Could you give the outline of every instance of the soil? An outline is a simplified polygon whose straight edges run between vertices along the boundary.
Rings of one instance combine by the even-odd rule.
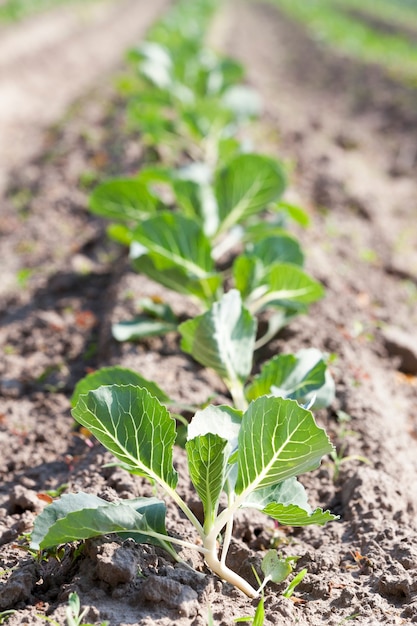
[[[295,229],[306,250],[308,270],[326,286],[326,297],[305,316],[295,320],[264,349],[258,359],[313,346],[333,355],[331,367],[338,393],[332,406],[316,415],[340,451],[340,465],[327,458],[320,469],[302,478],[313,505],[330,509],[341,518],[323,528],[278,529],[264,515],[240,515],[235,526],[230,565],[250,580],[266,548],[274,546],[285,555],[299,555],[297,567],[309,570],[292,599],[282,598],[283,585],[270,585],[265,594],[266,625],[336,626],[350,620],[363,626],[417,624],[417,526],[416,522],[417,354],[415,330],[417,319],[416,134],[416,94],[385,77],[381,71],[338,56],[308,38],[304,31],[268,4],[237,1],[225,5],[212,26],[211,43],[246,63],[249,83],[258,89],[266,103],[262,121],[252,126],[251,135],[256,147],[285,159],[291,183],[287,198],[309,209],[312,224],[307,230]],[[135,299],[151,294],[161,294],[181,315],[187,308],[185,301],[131,272],[124,251],[106,241],[105,225],[86,210],[88,187],[109,174],[135,172],[144,159],[139,137],[125,131],[123,102],[112,91],[109,80],[85,97],[65,119],[45,134],[43,150],[13,171],[3,200],[1,230],[3,274],[9,278],[0,295],[1,393],[0,416],[0,610],[16,609],[7,624],[45,624],[44,615],[64,624],[68,593],[77,590],[90,622],[106,620],[111,624],[206,626],[210,607],[216,626],[232,626],[235,618],[254,614],[256,604],[210,574],[196,555],[182,554],[196,568],[196,574],[175,564],[160,550],[110,538],[87,542],[82,552],[69,545],[56,558],[35,562],[19,537],[29,531],[44,503],[36,494],[65,485],[68,492],[83,490],[112,500],[152,493],[146,482],[119,469],[102,467],[112,458],[97,444],[92,444],[73,426],[69,398],[77,381],[89,370],[112,363],[127,366],[152,379],[177,400],[197,403],[214,394],[215,401],[227,401],[222,383],[180,352],[176,334],[135,344],[118,344],[111,338],[110,325],[135,313]],[[175,508],[168,505],[169,531],[191,539],[189,527]],[[179,488],[197,515],[198,507],[185,474]],[[183,456],[179,448],[176,463],[182,473]]]
[[[60,8],[38,16],[14,26],[0,26],[1,49],[0,64],[1,97],[0,102],[0,189],[4,183],[7,171],[39,152],[43,137],[42,132],[47,126],[61,118],[74,99],[87,91],[92,83],[111,70],[115,70],[127,47],[134,44],[150,23],[168,2],[159,0],[150,4],[142,1],[128,0],[111,1],[107,0],[96,0]]]

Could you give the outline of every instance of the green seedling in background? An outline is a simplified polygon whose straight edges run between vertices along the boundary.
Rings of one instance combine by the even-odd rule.
[[[321,408],[331,403],[334,397],[334,383],[327,369],[321,353],[313,349],[300,351],[297,355],[280,355],[263,365],[260,373],[246,386],[252,369],[256,332],[256,320],[243,305],[239,292],[234,289],[226,294],[205,313],[179,325],[179,331],[182,337],[181,348],[201,364],[216,371],[228,387],[236,407],[245,410],[249,401],[264,395],[271,395],[296,399],[301,403],[307,403],[315,408]]]
[[[66,611],[66,622],[67,626],[95,626],[90,623],[83,622],[83,620],[86,615],[88,611],[88,608],[81,611],[80,599],[77,593],[73,592],[69,594],[68,601],[68,605]],[[37,617],[52,624],[55,626],[60,626],[60,624],[55,620],[46,616],[41,615],[37,615]],[[100,626],[108,626],[108,622],[106,620],[105,622],[101,622]]]
[[[241,617],[234,620],[237,623],[250,623],[250,626],[263,626],[265,617],[264,600],[263,596],[262,596],[257,606],[255,614],[253,617]]]
[[[322,297],[324,293],[323,287],[303,270],[304,256],[297,240],[282,228],[280,197],[285,185],[285,179],[279,163],[269,157],[246,153],[234,158],[227,165],[216,172],[214,181],[209,182],[208,175],[195,167],[180,175],[150,169],[142,171],[136,179],[108,181],[97,188],[91,198],[91,209],[104,217],[118,221],[109,232],[121,242],[129,245],[133,268],[170,289],[188,296],[205,309],[221,296],[226,279],[232,279],[251,312],[256,314],[265,309],[271,309],[275,312],[269,321],[269,328],[262,342],[267,341],[295,315],[306,312],[309,305]],[[131,322],[123,322],[113,327],[117,340],[135,339],[175,329],[176,319],[166,305],[165,310],[153,308]],[[154,186],[162,182],[171,185],[178,209],[171,211],[156,192]],[[264,223],[259,220],[259,213],[272,205],[278,209],[278,221],[270,220]],[[237,246],[244,249],[240,255],[231,254]],[[219,271],[220,260],[224,267]]]
[[[257,345],[262,346],[296,315],[307,311],[309,305],[323,296],[323,288],[303,271],[303,256],[299,243],[283,229],[288,217],[306,226],[308,218],[302,210],[281,200],[286,182],[283,166],[274,158],[250,152],[237,138],[237,132],[243,122],[257,114],[259,107],[258,96],[243,84],[244,69],[237,61],[219,56],[201,46],[208,20],[216,4],[210,1],[178,5],[169,17],[151,31],[149,40],[128,55],[135,72],[123,81],[123,89],[129,96],[131,117],[140,128],[144,141],[155,147],[173,148],[174,160],[167,166],[143,168],[135,178],[109,180],[98,186],[90,196],[91,211],[113,221],[108,234],[122,244],[129,245],[133,268],[168,288],[188,296],[204,310],[221,297],[230,282],[240,291],[247,307],[254,315],[265,309],[273,309],[267,332]],[[118,340],[136,339],[173,330],[177,322],[167,309],[163,312],[146,311],[134,320],[114,325],[113,332]]]
[[[0,624],[4,624],[16,611],[14,610],[8,610],[0,612]]]
[[[331,463],[330,464],[333,469],[333,480],[337,481],[339,477],[341,466],[347,462],[356,461],[370,465],[372,465],[371,461],[366,457],[362,455],[352,454],[346,454],[348,443],[345,439],[349,436],[358,436],[357,432],[346,427],[352,419],[350,415],[343,411],[337,411],[337,418],[339,426],[337,433],[339,441],[330,454]]]

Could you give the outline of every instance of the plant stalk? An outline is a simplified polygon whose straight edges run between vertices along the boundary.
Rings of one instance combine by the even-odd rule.
[[[147,530],[146,534],[166,543],[171,543],[177,545],[181,547],[190,549],[198,551],[205,555],[208,554],[208,550],[204,546],[200,546],[196,544],[179,539],[173,537],[168,535],[164,535],[156,532]]]
[[[223,539],[223,543],[221,555],[221,563],[224,567],[226,560],[227,554],[229,549],[232,536],[233,524],[233,516],[228,521],[226,525],[225,532]]]
[[[242,383],[239,380],[229,381],[228,387],[232,397],[235,408],[244,412],[248,409],[248,404],[244,394],[244,388]]]
[[[245,580],[240,576],[230,569],[223,563],[218,558],[216,546],[216,538],[211,532],[204,542],[204,546],[207,550],[205,556],[205,560],[210,569],[222,579],[231,584],[240,590],[246,595],[251,598],[255,598],[258,596],[258,592]]]
[[[177,505],[186,516],[197,531],[201,538],[204,539],[205,535],[204,529],[198,520],[183,500],[174,489],[172,489],[164,483],[160,483],[166,492],[170,495]]]

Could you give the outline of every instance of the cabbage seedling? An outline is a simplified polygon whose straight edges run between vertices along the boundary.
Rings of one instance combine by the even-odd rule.
[[[172,498],[194,527],[200,538],[199,545],[169,536],[165,528],[165,503],[157,498],[140,498],[112,504],[93,495],[82,493],[65,495],[45,508],[35,522],[31,545],[33,549],[44,549],[67,542],[112,533],[165,547],[178,560],[176,553],[170,544],[191,548],[202,553],[209,568],[222,579],[230,583],[253,599],[260,592],[225,564],[232,535],[234,514],[240,509],[246,507],[258,509],[282,524],[296,526],[325,523],[336,518],[328,511],[310,509],[305,491],[295,476],[318,467],[324,454],[331,453],[333,448],[324,430],[316,425],[313,415],[294,400],[265,396],[255,399],[244,412],[225,406],[209,406],[195,414],[189,426],[186,446],[189,474],[193,485],[203,505],[204,519],[199,521],[177,491],[178,474],[173,464],[173,454],[176,431],[175,421],[166,408],[146,389],[132,385],[103,385],[79,396],[72,415],[78,422],[90,430],[105,447],[114,454],[120,465],[130,472],[147,477],[166,495]],[[219,537],[221,545],[220,554],[218,548]]]

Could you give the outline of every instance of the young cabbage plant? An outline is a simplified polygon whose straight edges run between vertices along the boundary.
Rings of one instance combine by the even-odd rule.
[[[146,42],[131,52],[129,56],[135,67],[136,79],[132,79],[131,97],[128,106],[130,120],[140,128],[145,143],[159,150],[162,142],[165,152],[168,145],[175,163],[179,154],[186,153],[194,160],[202,160],[211,165],[216,165],[221,143],[236,135],[238,128],[246,121],[260,112],[260,101],[258,95],[250,88],[242,83],[244,72],[242,65],[234,60],[220,57],[213,52],[201,46],[201,40],[185,37],[164,44],[154,40]]]
[[[165,45],[170,48],[174,48],[178,45],[181,46],[184,39],[197,42],[200,47],[205,37],[208,23],[218,5],[218,0],[194,0],[191,2],[188,0],[179,0],[152,28],[150,32],[152,40]]]
[[[259,591],[263,590],[267,584],[271,581],[277,584],[283,582],[294,569],[294,565],[300,557],[292,556],[283,557],[278,554],[276,550],[271,549],[267,551],[262,561],[261,568],[264,575],[264,578],[260,586]],[[298,581],[308,572],[306,568],[294,577],[293,581],[289,584],[295,587]],[[283,594],[285,597],[289,585]]]
[[[237,154],[228,159],[227,163],[213,170],[203,163],[197,163],[175,170],[159,167],[143,168],[136,177],[109,180],[99,184],[90,196],[90,211],[124,225],[132,232],[138,227],[138,234],[143,220],[159,215],[160,211],[172,210],[172,203],[176,212],[196,221],[215,247],[235,225],[244,225],[252,217],[257,215],[271,204],[277,202],[285,190],[285,177],[282,166],[277,160],[267,156],[256,154]],[[171,193],[167,194],[167,187],[171,189]]]
[[[184,281],[184,273],[191,278],[199,279],[214,271],[216,261],[240,241],[245,233],[244,224],[281,196],[285,187],[285,178],[279,161],[261,155],[245,154],[233,158],[223,167],[215,171],[214,179],[205,165],[198,164],[176,171],[160,168],[145,168],[133,179],[116,179],[104,182],[95,189],[90,198],[90,211],[117,223],[112,226],[109,234],[118,241],[131,246],[131,255],[138,270],[153,275],[163,269],[168,274],[179,273],[181,286]],[[205,251],[203,257],[195,254],[195,248],[201,248]],[[209,293],[204,296],[205,289],[197,296],[210,301]],[[178,286],[175,275],[171,289],[177,290]],[[172,283],[173,277],[168,276],[165,282]],[[197,241],[193,248],[187,240]],[[159,234],[154,243],[155,228]]]
[[[132,265],[135,269],[168,288],[188,296],[205,308],[221,297],[228,269],[220,271],[213,257],[214,251],[210,240],[204,233],[196,220],[176,213],[165,211],[145,220],[134,232],[131,248]],[[237,256],[232,269],[234,282],[251,314],[256,314],[265,309],[271,309],[276,312],[277,323],[267,335],[273,335],[295,315],[306,312],[309,305],[324,296],[324,288],[300,267],[301,252],[293,238],[284,233],[256,243],[251,252]],[[163,316],[158,316],[159,321],[169,321]],[[166,331],[173,330],[171,322]]]
[[[93,495],[82,493],[65,495],[47,506],[36,519],[31,542],[32,549],[41,550],[64,543],[112,533],[144,543],[149,543],[164,547],[174,558],[179,559],[173,546],[186,547],[200,552],[209,568],[222,579],[230,583],[252,598],[259,596],[259,591],[226,565],[227,553],[231,542],[234,516],[240,508],[255,508],[283,524],[292,526],[321,525],[336,518],[329,512],[318,508],[312,511],[308,504],[306,492],[296,477],[319,466],[323,455],[331,453],[333,448],[324,430],[318,427],[312,414],[293,400],[274,397],[261,397],[252,402],[244,412],[225,406],[209,406],[195,414],[189,426],[186,447],[189,475],[203,506],[204,519],[199,521],[177,491],[178,475],[173,463],[173,454],[176,435],[175,421],[166,408],[144,387],[112,384],[79,395],[73,414],[74,418],[91,432],[116,458],[120,465],[132,473],[147,477],[167,496],[171,497],[194,528],[199,538],[196,542],[170,537],[165,529],[165,503],[157,498],[139,498],[110,503]]]
[[[227,162],[213,169],[203,163],[196,163],[171,172],[171,182],[178,206],[199,221],[205,234],[212,240],[214,246],[219,244],[237,224],[244,227],[249,219],[258,215],[270,205],[280,199],[285,189],[286,183],[285,173],[280,162],[268,156],[254,153],[245,153],[232,156]]]
[[[179,323],[179,319],[172,309],[169,304],[149,298],[143,298],[138,300],[137,305],[141,313],[130,320],[123,320],[117,323],[112,324],[112,332],[113,336],[116,340],[121,342],[128,341],[136,341],[145,337],[160,336],[172,331],[176,331]]]
[[[283,192],[285,180],[280,164],[275,160],[262,155],[244,154],[230,160],[226,166],[217,170],[212,182],[206,167],[196,164],[175,173],[153,169],[143,170],[136,179],[109,181],[98,187],[92,195],[90,203],[93,211],[121,223],[111,233],[120,241],[130,243],[132,264],[135,269],[172,290],[188,295],[206,308],[222,295],[224,283],[230,272],[248,307],[254,314],[265,308],[273,308],[275,312],[269,323],[269,330],[264,340],[268,339],[295,315],[306,311],[309,304],[323,296],[323,288],[302,269],[304,257],[298,241],[282,229],[270,224],[270,230],[256,228],[251,221],[272,202],[276,202]],[[124,340],[172,330],[175,321],[166,308],[163,313],[154,311],[130,323],[124,323],[116,328],[117,339]],[[160,185],[171,185],[172,195],[176,200],[177,210],[171,210],[162,202]],[[227,266],[237,247],[243,244],[246,250],[235,259],[232,269]],[[219,262],[222,258],[223,270],[219,272]]]
[[[244,76],[243,66],[237,61],[219,56],[204,46],[208,24],[216,3],[195,0],[192,4],[179,2],[149,33],[149,39],[140,46],[131,50],[128,56],[132,69],[120,82],[120,88],[128,99],[128,113],[131,124],[141,130],[141,143],[152,148],[163,161],[175,164],[185,156],[194,160],[202,160],[214,166],[224,147],[236,133],[241,124],[258,113],[260,108],[259,98],[254,91],[242,83]],[[240,142],[233,140],[238,146]]]
[[[181,324],[178,329],[182,337],[181,348],[201,364],[214,370],[224,381],[230,392],[236,407],[244,411],[249,401],[264,395],[291,398],[318,409],[327,406],[333,401],[335,389],[334,382],[327,369],[324,357],[319,350],[311,349],[301,350],[295,355],[278,355],[262,366],[261,372],[247,385],[252,369],[257,325],[256,320],[244,306],[238,290],[231,290],[219,301],[213,304],[207,312]]]
[[[204,98],[221,95],[242,82],[244,78],[244,68],[238,61],[221,56],[202,46],[201,40],[195,38],[185,37],[174,42],[159,42],[152,38],[129,52],[128,58],[134,65],[135,71],[138,75],[144,78],[148,86],[152,86],[157,90],[167,90],[173,98],[177,98],[181,101],[190,101],[194,98]]]

